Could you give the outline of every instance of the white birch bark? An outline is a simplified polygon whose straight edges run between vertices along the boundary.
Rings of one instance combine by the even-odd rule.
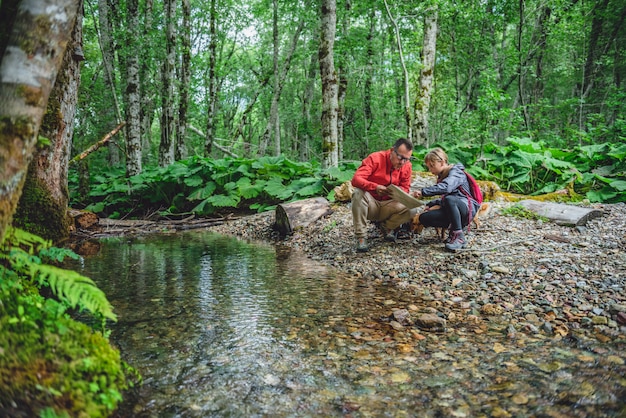
[[[126,172],[128,176],[132,176],[141,173],[142,169],[142,152],[140,111],[141,109],[140,86],[139,71],[139,47],[138,45],[139,35],[138,0],[127,0],[127,31],[126,83],[126,100],[127,104],[126,109],[127,134],[126,143]]]
[[[176,50],[175,52],[176,32],[175,27],[176,5],[176,0],[166,0],[164,5],[166,17],[166,56],[163,63],[162,82],[161,101],[162,105],[161,112],[161,137],[159,151],[159,167],[165,167],[174,162],[175,135],[174,100],[174,80],[176,79],[175,66]]]
[[[436,44],[438,25],[438,11],[435,5],[426,11],[424,30],[424,35],[422,53],[422,63],[420,73],[418,90],[414,105],[414,142],[419,145],[429,146],[428,136],[429,126],[429,111],[432,94],[436,56]]]
[[[189,95],[191,75],[191,11],[190,0],[182,0],[183,22],[183,29],[181,39],[182,56],[181,65],[180,96],[177,129],[176,159],[181,160],[186,158],[188,154],[186,142],[187,116],[189,101]]]
[[[58,242],[68,237],[70,233],[71,218],[67,214],[69,200],[68,181],[68,170],[72,141],[80,81],[80,62],[85,58],[82,54],[82,13],[78,13],[72,34],[72,38],[64,54],[63,63],[48,102],[47,109],[39,135],[50,140],[50,146],[38,147],[30,164],[22,195],[25,199],[20,200],[15,216],[19,226],[29,231],[36,233],[44,238]]]
[[[50,93],[52,89],[74,26],[79,6],[79,0],[22,0],[17,7],[17,13],[0,66],[0,149],[0,242],[4,241],[6,230],[10,224],[23,188],[29,164],[32,159],[40,127]]]
[[[405,119],[407,127],[407,138],[412,141],[413,140],[412,127],[412,117],[410,108],[409,77],[404,58],[402,44],[399,29],[396,21],[392,15],[390,9],[386,0],[384,2],[388,16],[393,26],[397,45],[399,53],[399,57],[403,72],[404,97],[405,111]]]
[[[322,128],[322,164],[323,168],[338,167],[338,132],[337,128],[338,114],[338,82],[333,58],[336,29],[336,0],[323,0],[321,11],[321,38],[319,48],[320,73],[322,88],[322,114],[321,118]]]

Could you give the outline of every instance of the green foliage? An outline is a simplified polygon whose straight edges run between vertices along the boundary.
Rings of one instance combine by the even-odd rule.
[[[135,371],[121,360],[119,351],[112,347],[103,333],[71,318],[68,312],[69,308],[85,309],[104,322],[104,318],[115,319],[111,307],[101,291],[90,280],[75,273],[46,263],[57,263],[76,255],[69,250],[50,247],[49,241],[17,229],[9,229],[0,252],[0,347],[5,347],[0,358],[0,415],[33,416],[74,416],[107,417],[114,411],[122,398],[121,393],[140,379]],[[55,297],[44,297],[51,289]],[[18,405],[14,411],[11,405]]]
[[[9,228],[5,245],[11,246],[2,248],[0,255],[0,260],[6,260],[9,268],[15,272],[36,282],[39,287],[48,287],[67,307],[85,309],[93,314],[108,319],[117,320],[111,306],[103,292],[98,288],[92,280],[73,271],[42,263],[42,258],[45,257],[50,261],[62,262],[65,256],[73,253],[69,250],[56,249],[50,250],[50,243],[37,236],[22,230]]]
[[[343,162],[340,166],[323,170],[315,163],[297,163],[283,156],[254,159],[230,158],[215,160],[195,156],[163,168],[147,168],[140,174],[127,179],[121,170],[94,176],[88,209],[105,216],[143,217],[159,210],[162,214],[195,213],[208,216],[221,210],[260,211],[271,210],[279,203],[319,196],[334,200],[334,187],[351,179],[360,161]],[[504,147],[491,142],[479,144],[440,144],[448,153],[450,162],[462,162],[477,179],[496,181],[502,189],[516,193],[534,195],[549,193],[568,188],[592,202],[626,202],[626,145],[609,143],[575,146],[570,149],[550,148],[546,143],[528,138],[509,137]],[[421,162],[429,148],[416,147],[414,169],[425,170]],[[76,185],[72,185],[71,190],[76,190]]]
[[[561,149],[551,148],[541,141],[536,141],[529,138],[518,138],[512,137],[507,139],[507,146],[499,146],[493,143],[486,143],[481,145],[455,144],[450,145],[440,144],[448,154],[450,162],[463,162],[470,173],[479,179],[495,181],[504,190],[527,195],[539,195],[573,187],[574,191],[593,202],[602,202],[613,203],[626,201],[624,190],[626,179],[626,145],[606,143],[602,144],[574,146],[570,149]],[[415,154],[422,157],[428,150],[424,149]]]
[[[316,163],[303,163],[295,162],[283,156],[254,159],[230,158],[215,160],[195,156],[175,163],[166,168],[147,168],[140,174],[127,179],[122,171],[112,171],[106,174],[95,175],[92,180],[94,186],[89,196],[91,200],[86,209],[108,216],[115,214],[140,217],[159,209],[162,214],[171,214],[192,212],[202,215],[209,215],[225,208],[247,211],[262,211],[270,209],[283,202],[317,196],[326,196],[332,199],[332,188],[352,178],[358,162],[347,162],[336,168],[324,170]],[[70,190],[77,190],[77,184],[70,184]],[[72,206],[81,206],[75,200]]]

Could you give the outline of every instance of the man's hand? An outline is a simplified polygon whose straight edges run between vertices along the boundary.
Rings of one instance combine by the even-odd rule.
[[[421,190],[417,190],[412,193],[413,197],[418,198],[418,199],[422,197],[422,193]]]
[[[376,193],[380,195],[381,196],[388,196],[392,193],[391,192],[386,186],[382,185],[378,185],[376,188]]]

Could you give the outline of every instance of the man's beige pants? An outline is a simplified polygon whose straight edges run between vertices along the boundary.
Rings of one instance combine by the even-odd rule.
[[[378,201],[369,193],[361,189],[355,188],[352,197],[352,210],[354,230],[356,238],[367,238],[367,221],[380,221],[386,230],[392,230],[411,220],[412,216],[416,213],[416,209],[409,210],[402,204],[393,200]]]

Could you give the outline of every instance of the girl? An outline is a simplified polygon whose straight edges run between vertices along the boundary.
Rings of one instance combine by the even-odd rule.
[[[465,173],[463,164],[458,163],[453,165],[448,163],[448,158],[445,152],[440,148],[435,148],[426,154],[424,161],[429,171],[437,177],[437,184],[416,191],[412,194],[417,198],[440,195],[441,198],[433,200],[426,204],[425,210],[419,217],[420,222],[425,226],[440,228],[449,228],[449,235],[445,242],[445,250],[454,251],[466,246],[463,228],[469,224],[481,206],[472,198],[468,181]],[[430,209],[436,205],[440,205],[438,209]]]

